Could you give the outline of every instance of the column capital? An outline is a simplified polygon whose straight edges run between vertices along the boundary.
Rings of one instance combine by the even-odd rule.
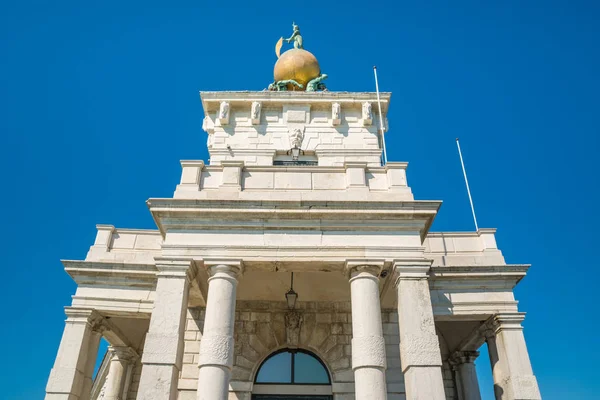
[[[95,317],[100,315],[95,310],[86,308],[81,308],[68,306],[64,308],[68,323],[69,322],[76,322],[89,323]]]
[[[415,260],[394,260],[393,267],[397,275],[397,280],[408,279],[426,279],[429,277],[429,273],[432,264],[432,260],[420,259]]]
[[[160,277],[175,278],[185,278],[192,280],[196,272],[192,258],[177,258],[158,256],[154,258],[156,267],[159,271],[157,275]]]
[[[210,279],[222,273],[228,275],[233,278],[238,279],[243,273],[243,263],[242,259],[203,259],[204,267],[207,271],[210,277]]]
[[[348,259],[345,266],[344,271],[347,277],[351,280],[360,277],[366,277],[379,279],[380,274],[384,267],[384,259]]]
[[[91,309],[72,307],[65,307],[65,313],[67,317],[66,322],[71,323],[88,324],[93,332],[103,334],[108,328],[105,318],[95,310]]]
[[[453,366],[457,366],[461,364],[470,363],[474,363],[480,353],[477,351],[456,351],[449,357],[448,362]]]
[[[523,329],[521,323],[524,319],[526,313],[518,312],[512,313],[502,313],[496,314],[489,318],[483,325],[481,329],[482,334],[488,339],[496,336],[500,331],[507,330],[517,330],[519,331]]]
[[[137,352],[128,346],[116,346],[110,345],[107,350],[112,356],[111,360],[128,362],[130,363],[135,361],[139,356]]]

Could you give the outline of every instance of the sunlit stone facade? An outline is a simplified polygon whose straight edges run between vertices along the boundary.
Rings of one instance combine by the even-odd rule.
[[[298,394],[318,399],[434,399],[481,399],[474,365],[480,345],[488,341],[497,399],[541,399],[529,359],[521,325],[524,314],[518,310],[512,289],[526,275],[527,265],[506,265],[491,228],[473,232],[429,232],[441,202],[415,200],[406,178],[406,162],[388,162],[382,166],[375,92],[201,92],[210,161],[181,160],[182,175],[172,198],[152,198],[146,203],[158,228],[154,230],[119,229],[109,225],[97,225],[97,236],[84,261],[63,260],[67,272],[79,286],[67,311],[63,336],[47,387],[46,399],[136,399],[143,400],[294,399]],[[277,354],[301,354],[325,368],[328,382],[262,382],[256,378],[264,361]],[[111,344],[95,378],[93,374],[101,336]],[[293,272],[296,303],[286,302]],[[384,121],[391,95],[383,92],[381,99]]]

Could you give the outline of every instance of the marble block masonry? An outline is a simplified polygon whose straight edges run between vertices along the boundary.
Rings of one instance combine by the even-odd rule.
[[[527,350],[522,324],[524,317],[512,292],[530,266],[506,263],[496,243],[494,228],[472,232],[431,232],[430,228],[442,201],[416,200],[407,182],[405,162],[383,162],[376,93],[321,91],[200,92],[210,160],[181,160],[181,177],[171,198],[151,198],[146,202],[157,229],[149,230],[116,228],[111,225],[98,225],[96,238],[84,260],[62,260],[66,271],[78,286],[67,309],[64,331],[46,389],[47,400],[184,400],[265,399],[274,394],[290,400],[302,395],[318,399],[405,400],[482,399],[474,362],[480,362],[478,350],[487,341],[497,400],[541,400]],[[309,354],[323,364],[329,383],[293,382],[266,383],[256,378],[264,361],[281,352]],[[93,375],[101,337],[111,344],[97,374]],[[381,93],[382,116],[386,126],[391,93]],[[292,276],[296,304],[285,302]]]

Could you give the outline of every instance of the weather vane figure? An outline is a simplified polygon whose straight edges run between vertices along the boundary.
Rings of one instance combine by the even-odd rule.
[[[268,90],[277,91],[321,91],[326,90],[326,86],[322,81],[327,78],[327,74],[321,74],[320,67],[317,60],[313,54],[305,50],[303,44],[303,38],[300,32],[299,26],[294,23],[292,24],[293,30],[292,35],[288,38],[281,37],[278,41],[275,47],[275,52],[278,58],[274,70],[274,82],[269,85]],[[281,50],[284,41],[288,43],[293,43],[294,48],[286,51],[281,55]]]

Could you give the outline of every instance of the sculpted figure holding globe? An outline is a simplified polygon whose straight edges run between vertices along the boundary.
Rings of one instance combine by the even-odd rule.
[[[320,66],[315,56],[310,52],[305,50],[303,44],[303,38],[300,32],[299,26],[293,23],[293,32],[291,36],[285,39],[282,36],[277,43],[275,49],[276,54],[278,58],[274,68],[274,82],[269,85],[269,90],[280,91],[319,91],[327,89],[322,81],[328,76],[325,74],[321,74]],[[284,41],[288,43],[293,43],[294,48],[288,50],[281,54],[281,49]]]

